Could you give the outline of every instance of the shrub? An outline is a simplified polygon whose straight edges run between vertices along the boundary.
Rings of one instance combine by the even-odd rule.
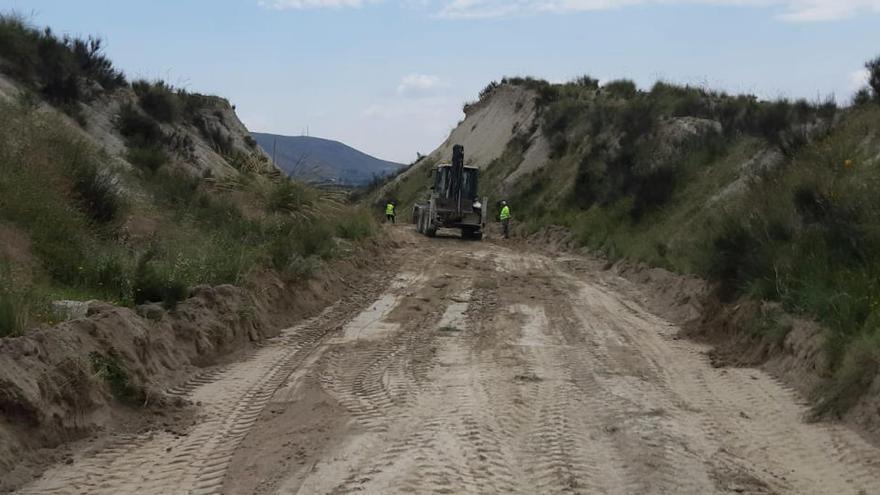
[[[605,164],[598,158],[592,155],[586,155],[582,159],[578,167],[578,171],[575,180],[573,191],[572,200],[575,206],[583,210],[587,210],[600,200],[602,187],[606,175]]]
[[[194,118],[194,124],[199,130],[202,135],[211,145],[216,152],[224,156],[229,155],[234,151],[234,141],[231,135],[219,126],[212,124],[204,115],[199,115]]]
[[[732,219],[726,219],[721,231],[715,238],[712,244],[713,250],[708,275],[721,283],[720,288],[722,299],[729,300],[742,290],[753,270],[758,251],[758,241],[743,223]]]
[[[95,374],[103,379],[107,384],[113,397],[121,402],[129,404],[134,404],[144,400],[144,393],[133,384],[128,373],[121,363],[121,358],[112,350],[106,355],[94,351],[88,354]]]
[[[637,176],[634,195],[635,199],[632,212],[631,213],[634,220],[638,220],[649,211],[666,203],[672,196],[675,190],[678,178],[678,174],[675,168],[671,166],[660,166]]]
[[[317,221],[313,222],[300,222],[295,225],[291,232],[294,248],[303,258],[314,257],[326,258],[331,255],[335,246],[332,229],[325,221]]]
[[[149,116],[141,113],[131,105],[125,105],[120,110],[117,120],[117,127],[122,135],[126,140],[126,144],[130,147],[143,147],[156,146],[164,141],[165,136],[161,128],[155,120]]]
[[[319,259],[328,257],[332,254],[335,244],[332,236],[333,232],[323,221],[313,223],[285,220],[275,224],[270,231],[267,241],[267,251],[272,267],[290,280],[306,278],[316,269],[319,263]]]
[[[853,97],[853,106],[864,106],[870,103],[873,98],[870,89],[866,88],[862,88],[857,91]]]
[[[631,146],[639,138],[650,133],[654,128],[659,119],[658,108],[655,101],[648,97],[632,99],[623,107],[618,111],[615,121],[616,125],[625,133],[624,140],[621,145],[625,147]]]
[[[161,122],[172,123],[178,121],[183,111],[183,106],[177,93],[172,88],[162,81],[158,81],[154,83],[150,83],[146,81],[141,80],[131,84],[139,98],[141,108],[149,115]]]
[[[126,202],[119,192],[114,177],[107,171],[102,170],[94,160],[96,157],[86,154],[74,156],[70,167],[73,180],[73,190],[82,207],[91,220],[100,224],[107,224],[118,219],[126,206]]]
[[[201,180],[183,172],[163,169],[150,176],[146,184],[147,189],[151,192],[156,202],[162,206],[168,206],[172,208],[182,209],[189,205],[196,200]]]
[[[575,85],[592,90],[595,90],[599,88],[599,80],[591,77],[587,75],[583,75],[576,78],[573,82]]]
[[[169,157],[166,151],[159,145],[153,145],[149,146],[138,146],[129,148],[126,154],[126,159],[132,164],[140,168],[151,172],[155,172],[163,165],[169,162]]]
[[[615,97],[627,99],[632,98],[637,95],[638,92],[636,84],[632,80],[624,79],[611,81],[605,84],[602,89],[606,92]]]
[[[320,266],[320,261],[314,257],[305,258],[301,256],[297,255],[292,257],[286,265],[279,270],[286,281],[301,281],[309,279],[316,273]]]
[[[187,292],[187,286],[175,276],[173,272],[168,267],[154,261],[156,254],[155,248],[152,249],[142,255],[137,264],[134,276],[133,287],[133,299],[136,304],[143,304],[149,302],[161,302],[168,309],[174,309],[178,303],[186,298]]]
[[[343,213],[344,216],[340,219],[336,225],[336,235],[341,238],[356,241],[373,235],[374,231],[374,220],[367,209],[360,208],[360,209],[350,211]]]
[[[479,100],[477,101],[482,101],[492,94],[500,85],[497,81],[492,81],[484,88],[480,91],[479,96]]]
[[[583,105],[577,102],[569,100],[563,100],[552,104],[547,107],[542,116],[544,124],[544,134],[551,139],[557,135],[567,132],[584,113],[586,109]]]
[[[8,291],[5,286],[0,289],[0,337],[12,337],[20,335],[23,331],[27,320],[26,308],[22,302],[20,297]]]
[[[92,97],[90,93],[83,91],[88,85],[82,83],[92,81],[97,83],[103,91],[110,91],[126,84],[124,77],[103,54],[103,44],[99,38],[78,39],[66,36],[59,38],[49,29],[37,30],[20,17],[13,15],[0,15],[0,51],[8,65],[8,71],[13,77],[44,95],[48,101],[58,106],[67,105]]]
[[[169,157],[164,148],[166,136],[155,119],[140,112],[131,105],[125,105],[120,109],[116,124],[120,133],[125,139],[128,150],[125,158],[135,166],[154,173],[163,165],[169,161]]]
[[[874,97],[876,100],[880,101],[880,55],[878,57],[867,62],[866,61],[865,67],[868,71],[869,75],[868,82],[869,87],[872,89]]]
[[[780,133],[789,126],[791,122],[790,118],[792,106],[788,101],[783,99],[778,101],[763,104],[759,108],[754,125],[757,133],[765,138],[770,142],[776,144],[780,143],[781,139]]]
[[[272,187],[268,195],[266,202],[266,208],[268,212],[278,213],[295,214],[301,216],[311,216],[314,212],[314,207],[317,201],[317,195],[313,189],[299,182],[289,179],[283,179]]]
[[[859,336],[847,348],[846,357],[831,381],[819,390],[820,399],[813,408],[813,415],[817,417],[829,414],[839,416],[854,407],[870,388],[880,370],[880,334],[875,332]]]
[[[107,249],[106,251],[94,254],[84,269],[83,279],[86,286],[93,288],[99,294],[118,304],[128,304],[132,303],[133,283],[133,276],[130,256],[127,252],[123,252]]]

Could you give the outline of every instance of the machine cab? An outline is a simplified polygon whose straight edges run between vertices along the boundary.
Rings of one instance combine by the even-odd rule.
[[[453,167],[449,164],[439,164],[434,175],[434,193],[440,200],[456,200],[455,193],[452,189],[453,182],[452,173]],[[468,204],[472,202],[477,198],[478,188],[478,178],[479,172],[478,168],[465,166],[462,173],[461,197],[462,201]]]

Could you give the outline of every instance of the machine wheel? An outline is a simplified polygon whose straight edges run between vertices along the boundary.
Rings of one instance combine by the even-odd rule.
[[[422,209],[418,209],[420,210],[417,210],[415,222],[416,222],[416,228],[418,233],[423,234],[424,232],[423,217],[424,217]]]
[[[481,240],[483,236],[482,231],[476,228],[466,227],[461,229],[462,235],[461,233],[463,239]]]
[[[429,237],[436,237],[437,227],[432,225],[428,225],[425,230],[425,234]]]

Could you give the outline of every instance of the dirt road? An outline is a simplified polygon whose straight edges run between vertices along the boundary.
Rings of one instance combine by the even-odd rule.
[[[804,405],[797,396],[757,369],[713,369],[705,357],[706,348],[676,337],[678,328],[644,310],[623,281],[601,273],[573,275],[564,260],[513,251],[502,246],[449,239],[424,239],[400,228],[399,273],[387,274],[388,286],[353,294],[314,319],[287,331],[240,363],[211,370],[174,392],[200,404],[197,425],[187,432],[157,432],[121,439],[117,445],[54,469],[23,491],[29,493],[499,493],[707,494],[711,493],[880,494],[880,452],[845,427],[803,422]]]

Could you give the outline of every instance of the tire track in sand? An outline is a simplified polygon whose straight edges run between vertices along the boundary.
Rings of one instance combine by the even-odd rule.
[[[275,392],[330,332],[338,328],[338,322],[350,319],[369,295],[356,293],[311,319],[286,331],[249,355],[249,359],[215,370],[210,370],[171,390],[172,395],[187,398],[200,405],[197,425],[184,435],[156,431],[125,437],[112,447],[77,461],[73,465],[59,467],[49,471],[37,481],[23,489],[20,493],[95,494],[151,494],[182,493],[205,494],[220,493],[228,464],[237,446],[253,425]]]

